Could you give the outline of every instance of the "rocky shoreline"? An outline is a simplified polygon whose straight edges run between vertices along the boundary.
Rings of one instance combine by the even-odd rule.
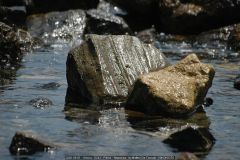
[[[8,84],[21,64],[22,57],[36,48],[60,42],[66,42],[73,47],[69,52],[66,64],[67,71],[66,75],[68,86],[66,93],[65,106],[64,111],[67,119],[80,122],[84,119],[89,119],[94,124],[98,122],[98,118],[101,114],[100,111],[112,108],[124,108],[129,122],[135,130],[147,130],[162,126],[177,128],[177,132],[170,134],[167,139],[160,139],[165,143],[181,152],[190,152],[200,157],[210,152],[216,140],[209,130],[210,122],[203,107],[213,104],[206,101],[206,96],[214,78],[215,71],[212,65],[201,62],[199,56],[195,54],[182,55],[182,59],[176,64],[171,64],[155,43],[159,41],[192,41],[200,43],[207,43],[211,41],[220,41],[229,49],[237,53],[235,57],[239,57],[240,45],[240,3],[236,1],[216,1],[208,2],[196,0],[185,1],[149,0],[136,1],[116,0],[101,1],[95,0],[72,1],[61,0],[57,3],[49,0],[14,1],[0,0],[0,86]],[[55,148],[28,134],[22,133],[16,133],[9,149],[12,155],[27,155],[48,150],[45,148]],[[34,99],[28,102],[35,107],[42,109],[52,105],[51,100],[43,97]],[[232,86],[239,90],[240,86],[239,76],[237,74]],[[160,38],[163,33],[169,34],[168,40]],[[51,84],[50,87],[58,87],[58,84]]]

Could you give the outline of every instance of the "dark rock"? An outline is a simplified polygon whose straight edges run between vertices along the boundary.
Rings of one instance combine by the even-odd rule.
[[[213,99],[209,97],[206,97],[204,100],[204,106],[208,107],[212,105],[213,103]]]
[[[214,68],[210,65],[201,63],[197,56],[195,54],[191,54],[184,59],[179,62],[175,65],[167,67],[161,70],[144,75],[141,75],[139,79],[136,82],[133,90],[131,94],[128,99],[126,107],[127,109],[139,111],[152,115],[160,115],[177,117],[188,116],[196,111],[196,107],[203,104],[204,100],[209,88],[211,87],[213,78],[215,73]]]
[[[60,12],[52,12],[45,14],[38,14],[30,16],[27,19],[27,27],[32,36],[35,37],[42,39],[44,43],[48,44],[49,43],[53,43],[59,41],[81,41],[82,37],[81,37],[84,31],[86,23],[86,15],[84,11],[82,10],[68,10],[70,11]]]
[[[72,9],[85,9],[96,8],[99,2],[99,0],[30,0],[26,6],[27,6],[27,12],[28,14],[39,13],[44,13],[54,11],[64,11]]]
[[[122,16],[133,31],[139,31],[143,30],[147,28],[151,28],[153,24],[158,24],[158,23],[160,20],[155,16],[158,15],[158,0],[108,0],[108,1],[126,11],[128,12],[124,15],[122,15]]]
[[[178,151],[189,152],[195,152],[197,153],[206,152],[210,151],[215,142],[215,139],[208,129],[204,128],[196,128],[188,127],[188,128],[170,135],[171,136],[163,141],[163,142],[170,145],[170,146],[178,149]]]
[[[13,8],[9,8],[0,6],[0,21],[12,26],[16,25],[17,26],[23,27],[25,23],[26,19],[26,12],[20,9]]]
[[[108,12],[100,10],[93,9],[88,11],[87,12],[87,22],[86,33],[97,34],[101,35],[105,34],[120,35],[128,34],[132,34],[132,32],[128,26],[122,18],[114,15]]]
[[[65,118],[70,121],[74,121],[79,123],[83,123],[98,124],[100,116],[101,116],[101,113],[97,111],[84,109],[83,108],[79,108],[65,107],[65,112],[64,110]]]
[[[231,32],[229,36],[228,47],[236,51],[240,51],[240,24],[236,24],[231,27],[233,27],[233,31]]]
[[[30,1],[32,0],[1,0],[0,3],[1,5],[6,6],[24,6]]]
[[[236,79],[234,81],[234,88],[238,89],[239,91],[240,89],[240,76],[236,77]]]
[[[45,140],[39,138],[38,136],[28,132],[17,132],[13,138],[11,144],[9,148],[10,153],[14,155],[31,155],[37,152],[42,152],[50,150],[51,148],[55,148],[56,147],[52,144],[51,144]]]
[[[49,106],[53,105],[52,101],[47,98],[43,97],[39,97],[34,99],[33,99],[29,101],[29,104],[35,107],[35,108],[42,109],[46,108],[47,107],[51,107]]]
[[[177,160],[198,160],[200,159],[193,154],[194,153],[187,152],[183,152],[182,154],[181,152],[179,156],[178,154]]]
[[[139,39],[127,35],[115,36],[111,35],[107,36],[91,35],[86,35],[86,42],[71,51],[68,56],[67,63],[67,74],[68,88],[66,98],[66,103],[68,107],[71,103],[80,104],[84,103],[88,104],[107,105],[125,101],[129,90],[139,75],[145,73],[165,67],[168,63],[164,55],[157,49],[153,46],[141,43]]]
[[[0,23],[0,60],[1,60],[0,64],[1,68],[8,68],[18,64],[21,60],[24,51],[30,50],[33,44],[33,42],[32,38],[29,33],[25,31],[20,29],[16,29],[5,24],[1,22]]]
[[[107,0],[113,4],[118,6],[124,9],[131,14],[138,15],[150,14],[153,15],[157,8],[157,4],[158,0]]]
[[[160,9],[160,13],[161,27],[164,31],[173,33],[186,34],[198,33],[215,28],[220,28],[220,27],[232,24],[239,22],[240,18],[240,4],[238,0],[220,0],[222,1],[216,0],[209,1],[191,0],[186,1],[180,0],[182,1],[176,0],[160,0],[159,3]]]

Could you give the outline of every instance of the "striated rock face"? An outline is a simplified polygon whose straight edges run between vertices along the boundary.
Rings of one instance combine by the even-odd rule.
[[[240,4],[239,0],[210,0],[212,1],[190,0],[186,1],[182,0],[159,0],[160,12],[161,27],[167,32],[176,33],[200,33],[200,32],[215,28],[218,28],[222,26],[232,24],[238,22],[240,19]]]
[[[143,112],[148,114],[158,115],[156,114],[171,116],[182,116],[187,115],[195,111],[196,107],[202,104],[209,88],[211,87],[213,78],[215,73],[213,67],[209,65],[201,63],[198,58],[195,54],[191,54],[181,61],[175,65],[167,67],[159,71],[140,76],[140,77],[135,84],[134,88],[130,96],[129,96],[126,108]]]
[[[80,40],[85,28],[86,24],[86,15],[84,11],[82,10],[68,10],[70,11],[60,12],[52,12],[45,14],[39,14],[33,15],[28,17],[27,22],[27,27],[29,31],[32,35],[33,37],[37,37],[41,39],[46,43],[50,43],[58,41],[65,41]]]
[[[104,11],[99,9],[98,10],[94,9],[87,11],[87,23],[86,32],[89,34],[97,34],[101,35],[105,34],[120,35],[128,34],[132,34],[132,32],[128,26],[122,18],[114,15],[109,12]]]
[[[99,2],[99,0],[31,0],[26,2],[27,9],[27,13],[29,14],[38,13],[44,13],[54,11],[65,11],[71,9],[85,9],[96,8]]]
[[[70,105],[72,103],[79,104],[83,103],[92,104],[98,104],[102,105],[109,104],[113,102],[125,100],[132,85],[140,74],[147,73],[164,67],[168,64],[164,55],[157,49],[151,45],[143,44],[138,38],[125,35],[117,36],[111,35],[107,36],[91,35],[86,35],[86,42],[71,51],[68,56],[67,63],[67,75],[68,87],[66,99],[66,105]]]
[[[215,139],[211,133],[205,128],[199,128],[195,129],[191,127],[190,127],[181,131],[174,133],[168,138],[165,141],[164,139],[164,143],[166,143],[173,147],[178,149],[178,151],[191,152],[206,152],[210,151],[215,142]]]
[[[55,147],[54,145],[49,143],[42,139],[38,138],[39,137],[29,132],[17,132],[13,138],[11,144],[9,148],[9,151],[14,155],[29,155],[33,154],[37,152],[42,152],[47,151],[52,148],[56,148]]]

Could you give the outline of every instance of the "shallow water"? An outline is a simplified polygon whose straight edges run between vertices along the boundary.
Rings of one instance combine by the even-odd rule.
[[[127,120],[123,109],[113,109],[102,111],[98,121],[94,123],[87,119],[80,122],[66,120],[63,110],[67,84],[65,76],[65,66],[67,54],[70,48],[68,44],[56,44],[46,48],[38,49],[32,53],[26,54],[23,60],[22,66],[17,72],[16,78],[12,83],[4,88],[0,93],[0,155],[1,159],[64,159],[67,155],[78,156],[78,155],[113,156],[139,155],[146,156],[171,156],[175,155],[174,150],[161,142],[168,133],[168,128],[159,128],[159,131],[152,132],[148,131],[142,131],[133,129]],[[213,64],[216,70],[216,74],[213,85],[208,94],[208,96],[213,98],[214,103],[211,107],[206,109],[207,114],[211,121],[210,131],[217,140],[211,152],[204,158],[208,160],[223,159],[238,159],[240,155],[238,151],[240,147],[239,139],[240,123],[239,105],[240,103],[240,91],[233,89],[233,80],[240,70],[240,62],[238,57],[233,57],[229,58],[226,54],[234,53],[218,46],[196,46],[186,43],[158,43],[157,45],[167,56],[173,63],[181,58],[188,53],[195,52],[199,53],[205,62]],[[22,157],[11,156],[8,150],[12,138],[16,131],[31,131],[59,145],[58,149],[45,153],[38,153],[32,156]],[[45,97],[53,101],[53,106],[42,109],[35,108],[28,103],[32,98]],[[51,82],[60,83],[60,87],[52,89],[38,87]],[[218,57],[219,53],[223,56]]]

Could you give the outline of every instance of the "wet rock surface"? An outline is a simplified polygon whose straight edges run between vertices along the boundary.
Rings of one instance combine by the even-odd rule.
[[[40,138],[36,135],[32,133],[28,132],[17,132],[12,139],[12,141],[9,147],[9,150],[11,154],[16,155],[31,155],[37,152],[42,152],[50,150],[51,148],[55,148],[55,146],[47,141]]]
[[[224,0],[220,1],[216,0],[210,1],[204,1],[194,0],[186,1],[180,0],[182,1],[176,1],[163,0],[159,1],[160,11],[159,9],[160,14],[160,18],[163,29],[167,32],[178,33],[199,33],[208,30],[212,28],[218,28],[225,25],[233,24],[240,20],[239,12],[240,4],[238,0],[228,1],[230,0]]]
[[[128,34],[132,34],[132,32],[131,30],[123,19],[123,18],[116,16],[110,13],[111,12],[104,11],[100,9],[96,10],[97,9],[94,9],[87,11],[87,22],[86,33],[91,34],[97,34],[101,35],[105,34],[120,35]]]
[[[27,27],[32,36],[35,37],[39,38],[46,44],[52,43],[60,41],[80,41],[82,35],[84,31],[86,24],[86,15],[84,11],[82,10],[68,10],[70,11],[60,12],[52,12],[45,14],[39,14],[33,15],[28,17],[27,22]]]
[[[126,99],[129,90],[139,75],[145,73],[165,67],[168,63],[165,57],[161,52],[151,45],[143,44],[140,40],[135,37],[127,36],[112,36],[86,35],[86,42],[71,51],[68,56],[67,63],[67,75],[68,87],[66,99],[66,104],[74,103],[79,104],[83,103],[104,105],[123,101]]]
[[[29,51],[32,47],[33,46],[33,42],[32,38],[29,33],[23,30],[14,28],[9,26],[4,23],[0,22],[0,81],[1,85],[2,85],[10,83],[11,79],[13,74],[14,76],[17,69],[20,65],[21,60],[25,51]]]
[[[50,99],[43,97],[39,97],[34,99],[33,99],[29,101],[29,104],[38,109],[46,109],[44,108],[49,107],[54,104],[52,102]]]
[[[234,81],[234,88],[238,89],[239,91],[240,89],[240,76],[237,76]]]
[[[5,67],[8,65],[6,64],[12,65],[16,64],[21,60],[23,53],[24,50],[28,50],[31,46],[32,42],[32,38],[31,38],[30,34],[25,31],[20,29],[16,29],[7,25],[4,23],[0,22],[0,51],[1,67]]]
[[[175,65],[167,67],[159,71],[140,76],[140,77],[136,82],[133,90],[131,94],[128,99],[127,103],[126,108],[143,112],[147,114],[157,115],[158,114],[168,116],[185,116],[190,114],[194,112],[196,108],[203,103],[208,90],[211,86],[212,82],[215,72],[211,65],[201,63],[198,58],[195,54],[191,54],[181,61]]]
[[[164,143],[168,144],[173,147],[178,149],[178,151],[189,152],[193,152],[200,155],[210,151],[215,142],[215,139],[211,133],[205,128],[195,128],[189,127],[181,131],[174,133],[168,138],[164,140]]]

